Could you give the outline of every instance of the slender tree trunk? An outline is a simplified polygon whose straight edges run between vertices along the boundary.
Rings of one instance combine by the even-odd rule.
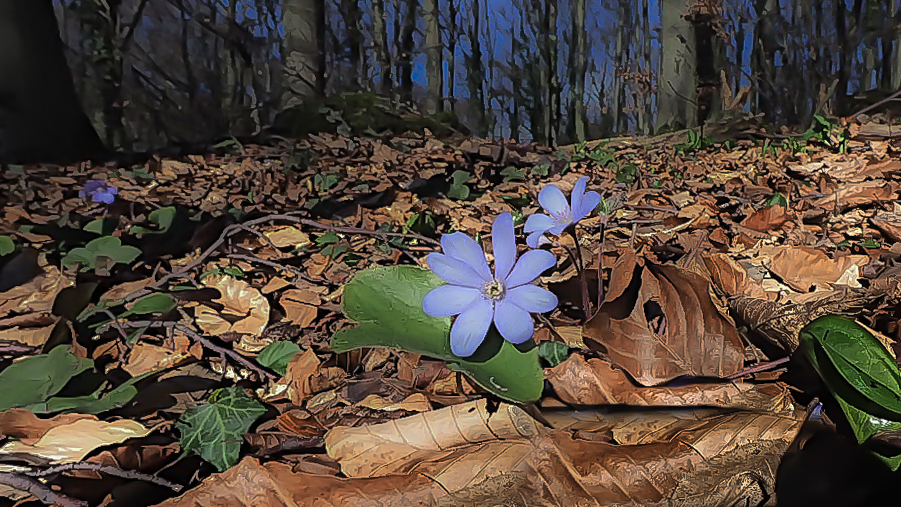
[[[445,96],[449,98],[450,104],[450,111],[456,112],[456,98],[455,94],[456,78],[456,53],[458,38],[460,33],[457,20],[458,16],[458,7],[457,0],[447,0],[449,8],[448,41],[449,56],[447,78],[447,91]]]
[[[0,66],[0,161],[11,163],[54,162],[61,163],[105,156],[105,148],[82,108],[65,57],[51,0],[2,0],[0,4]]]
[[[419,5],[417,0],[407,0],[407,9],[404,17],[401,40],[400,69],[400,84],[401,100],[407,103],[413,103],[413,83],[412,74],[414,46],[414,37],[416,30],[417,13]]]
[[[482,138],[487,137],[488,129],[484,89],[484,80],[485,74],[480,40],[481,0],[472,0],[472,11],[473,15],[469,25],[468,37],[472,51],[468,56],[468,82],[477,134]]]
[[[571,92],[569,100],[568,123],[568,134],[570,141],[583,142],[586,138],[585,125],[586,121],[585,94],[585,77],[587,65],[587,48],[585,28],[586,6],[586,0],[574,0],[572,14],[572,39],[570,49],[570,68],[569,83]]]
[[[286,0],[284,5],[285,47],[283,68],[285,81],[283,101],[283,107],[289,107],[305,101],[323,96],[325,88],[325,13],[324,0]]]
[[[392,89],[391,68],[392,68],[391,53],[388,41],[388,37],[385,6],[384,0],[372,0],[372,14],[373,34],[375,47],[376,59],[379,68],[380,78],[380,89],[383,94],[389,95]]]
[[[443,49],[440,30],[438,5],[440,0],[424,0],[423,8],[426,27],[425,50],[427,61],[426,73],[428,82],[428,89],[425,104],[425,110],[429,113],[440,112],[443,108],[442,92],[443,88],[443,73],[442,57]]]

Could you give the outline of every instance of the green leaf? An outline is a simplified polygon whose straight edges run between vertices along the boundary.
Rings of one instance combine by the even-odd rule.
[[[448,197],[455,199],[464,200],[468,198],[470,194],[470,189],[465,183],[471,178],[471,174],[469,172],[461,170],[456,170],[451,176],[452,182],[447,194]]]
[[[71,353],[66,345],[60,345],[52,349],[49,353],[33,356],[12,364],[0,373],[0,385],[8,387],[0,390],[0,411],[27,406],[45,401],[58,392],[75,376],[93,367],[93,361],[89,359],[79,359]]]
[[[104,219],[100,218],[91,221],[83,227],[83,230],[87,232],[91,232],[99,235],[103,235],[103,231]]]
[[[11,237],[7,235],[0,235],[0,256],[4,256],[9,254],[15,251],[15,245]]]
[[[118,237],[110,236],[104,236],[93,240],[83,247],[75,248],[68,252],[62,260],[64,266],[69,267],[77,263],[81,264],[83,268],[90,269],[97,267],[97,263],[98,259],[103,257],[111,259],[116,263],[128,263],[133,261],[141,254],[141,250],[132,246],[122,245],[121,241]]]
[[[547,341],[544,341],[539,345],[538,350],[539,356],[546,360],[549,363],[551,367],[555,367],[567,359],[570,354],[570,347],[564,343]]]
[[[901,374],[895,362],[884,347],[871,333],[851,319],[835,315],[827,315],[813,321],[803,328],[799,336],[802,351],[822,378],[830,391],[850,404],[872,415],[893,420],[901,421]]]
[[[120,315],[121,319],[133,315],[143,315],[157,313],[165,313],[175,308],[176,302],[174,298],[164,293],[152,293],[137,300],[130,309]]]
[[[316,238],[315,241],[317,245],[327,245],[336,243],[340,240],[339,236],[335,232],[330,231]]]
[[[75,397],[54,397],[44,402],[27,406],[26,408],[34,413],[55,413],[62,412],[69,413],[98,414],[119,408],[127,404],[138,394],[138,390],[133,385],[149,376],[159,372],[148,372],[128,380],[104,395],[100,395],[103,387],[93,394]]]
[[[344,287],[342,306],[345,316],[359,323],[355,327],[337,332],[332,339],[331,348],[338,353],[362,347],[391,347],[446,360],[450,369],[463,372],[479,385],[501,398],[516,402],[536,401],[543,391],[543,371],[539,364],[537,347],[516,346],[504,340],[492,326],[483,344],[473,356],[463,359],[451,353],[449,337],[452,319],[433,317],[425,314],[421,303],[427,293],[444,282],[431,271],[414,266],[388,266],[359,271]]]
[[[296,343],[288,341],[275,341],[262,350],[259,354],[256,359],[259,364],[276,372],[282,375],[286,374],[288,364],[295,354],[302,350]]]
[[[773,196],[769,198],[765,205],[766,207],[770,207],[775,205],[779,205],[783,207],[787,207],[788,205],[787,199],[780,193],[776,192]]]
[[[246,395],[242,388],[234,386],[228,388],[215,390],[209,398],[209,403],[189,409],[183,413],[176,425],[181,434],[180,445],[185,452],[197,451],[203,459],[211,463],[221,472],[226,470],[238,462],[242,437],[256,420],[266,412],[265,406]]]

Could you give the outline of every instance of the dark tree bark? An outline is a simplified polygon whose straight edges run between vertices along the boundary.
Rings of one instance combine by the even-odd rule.
[[[32,163],[36,162],[65,163],[102,157],[107,153],[104,146],[81,106],[66,60],[51,0],[0,0],[0,67],[0,161],[10,163]]]

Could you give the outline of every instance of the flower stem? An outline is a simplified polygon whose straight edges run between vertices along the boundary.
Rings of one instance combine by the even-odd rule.
[[[598,256],[598,266],[597,270],[598,274],[598,294],[597,307],[599,310],[605,300],[605,295],[603,281],[603,256],[605,248],[605,237],[607,221],[607,215],[602,215],[600,225],[600,242]]]
[[[572,251],[569,251],[570,254],[577,266],[580,281],[582,302],[586,321],[590,320],[591,316],[591,310],[590,299],[586,275],[585,266],[581,255],[581,251],[578,238],[576,236],[574,229],[570,229],[568,232],[575,244],[575,252],[574,257]]]

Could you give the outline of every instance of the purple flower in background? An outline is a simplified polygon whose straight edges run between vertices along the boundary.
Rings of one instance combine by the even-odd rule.
[[[492,275],[482,249],[472,238],[460,232],[442,236],[441,242],[444,254],[434,253],[428,255],[427,262],[430,268],[447,283],[432,290],[424,297],[423,308],[426,314],[438,317],[458,315],[451,329],[450,336],[452,353],[460,357],[470,357],[484,340],[492,321],[503,338],[514,344],[522,343],[532,337],[534,326],[530,313],[544,313],[557,307],[557,299],[554,294],[531,283],[544,271],[557,263],[554,255],[544,250],[531,250],[517,260],[512,214],[504,213],[497,217],[492,228],[493,249],[495,260],[495,271]]]
[[[83,189],[79,192],[79,196],[84,199],[90,198],[93,202],[111,204],[114,200],[118,192],[116,188],[103,181],[97,180],[89,180],[85,185]]]
[[[570,225],[579,221],[593,211],[600,202],[600,195],[595,191],[585,192],[588,176],[581,176],[572,188],[571,203],[567,201],[562,191],[554,185],[547,185],[541,191],[538,198],[541,205],[548,214],[534,214],[528,217],[524,229],[525,233],[530,233],[527,239],[527,243],[530,247],[535,248],[544,243],[550,242],[543,235],[548,232],[554,235],[559,235]]]

